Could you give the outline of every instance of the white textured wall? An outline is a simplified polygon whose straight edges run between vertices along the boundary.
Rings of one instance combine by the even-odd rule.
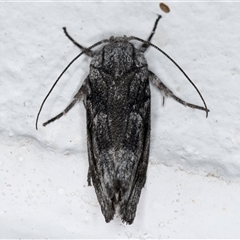
[[[174,238],[240,238],[240,209],[239,205],[240,191],[239,181],[240,177],[240,112],[239,108],[240,96],[240,69],[239,65],[240,37],[240,3],[167,3],[171,10],[170,14],[163,14],[157,3],[0,3],[0,34],[1,38],[0,51],[0,152],[0,238],[34,238],[38,237],[59,238]],[[124,226],[118,217],[107,225],[104,221],[93,187],[87,187],[87,173],[88,169],[85,112],[82,103],[72,109],[67,116],[45,128],[41,127],[41,123],[56,115],[69,103],[88,73],[90,59],[84,56],[75,63],[63,77],[44,106],[40,120],[39,132],[35,130],[35,120],[40,104],[58,75],[79,51],[63,34],[62,27],[66,26],[70,34],[83,45],[89,46],[100,40],[111,36],[134,35],[144,39],[148,38],[157,14],[163,15],[156,33],[152,42],[171,55],[193,80],[203,95],[211,112],[206,120],[204,112],[183,107],[172,99],[168,99],[162,108],[162,98],[157,90],[152,89],[152,127],[150,160],[147,183],[142,193],[135,220],[132,226]],[[146,54],[150,69],[158,75],[167,86],[183,99],[196,104],[202,104],[199,96],[175,66],[167,59],[152,48]]]

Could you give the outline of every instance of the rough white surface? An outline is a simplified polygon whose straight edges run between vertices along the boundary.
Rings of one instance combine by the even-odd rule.
[[[0,3],[0,30],[1,36],[0,57],[0,133],[0,171],[0,238],[181,238],[240,238],[240,183],[240,107],[240,69],[239,65],[240,35],[240,3],[167,3],[172,11],[167,15],[160,10],[158,3],[75,3]],[[147,182],[142,194],[134,223],[130,226],[123,225],[118,217],[109,223],[105,224],[93,187],[87,187],[87,173],[88,169],[85,112],[82,103],[72,109],[67,116],[45,128],[41,124],[64,109],[74,95],[88,73],[90,59],[84,56],[75,63],[63,77],[49,98],[40,117],[39,131],[35,131],[35,120],[40,104],[58,75],[79,51],[63,34],[62,27],[66,26],[70,34],[79,42],[87,46],[109,36],[133,35],[147,40],[157,14],[163,15],[156,33],[152,42],[171,55],[193,80],[202,93],[210,110],[209,118],[205,118],[204,112],[183,107],[172,99],[168,99],[162,108],[162,98],[157,90],[152,89],[152,127],[150,160]],[[175,66],[167,59],[154,49],[150,49],[146,54],[150,69],[158,75],[166,85],[180,97],[189,102],[202,105],[199,96]]]

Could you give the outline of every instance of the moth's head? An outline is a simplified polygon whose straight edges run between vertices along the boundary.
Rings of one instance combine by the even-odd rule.
[[[116,78],[122,77],[124,75],[131,71],[134,67],[134,61],[135,49],[133,45],[134,44],[129,43],[129,42],[125,36],[123,37],[114,38],[112,37],[111,36],[110,41],[102,50],[102,64],[103,70]]]

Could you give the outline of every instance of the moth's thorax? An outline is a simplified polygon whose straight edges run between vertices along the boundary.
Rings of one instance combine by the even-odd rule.
[[[117,79],[127,75],[131,72],[145,65],[147,66],[147,63],[143,54],[137,49],[136,49],[132,43],[128,42],[126,37],[121,37],[113,38],[112,36],[110,43],[104,46],[100,51],[96,53],[92,60],[91,65],[98,69],[101,68],[101,71]]]

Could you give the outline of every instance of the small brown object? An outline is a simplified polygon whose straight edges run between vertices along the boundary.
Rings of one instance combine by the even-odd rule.
[[[162,11],[166,12],[164,13],[169,13],[170,12],[170,8],[165,4],[164,3],[160,3],[159,5]]]

